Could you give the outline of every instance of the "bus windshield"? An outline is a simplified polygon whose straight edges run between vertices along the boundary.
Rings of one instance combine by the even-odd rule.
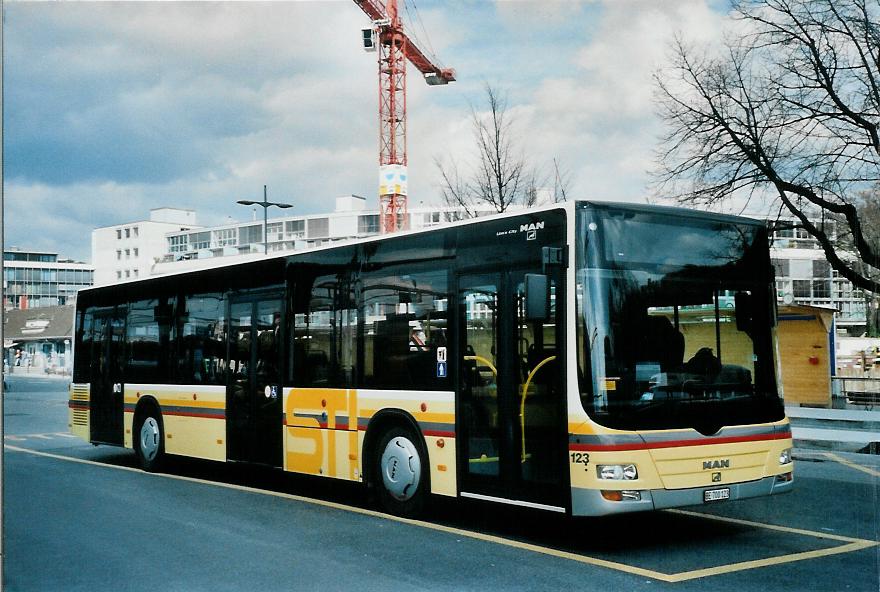
[[[773,338],[774,310],[772,280],[765,229],[761,225],[736,222],[729,219],[670,214],[601,206],[589,206],[578,209],[577,282],[576,288],[578,356],[581,399],[587,413],[597,422],[613,429],[644,430],[692,428],[709,436],[724,426],[780,421],[784,415],[776,387]]]

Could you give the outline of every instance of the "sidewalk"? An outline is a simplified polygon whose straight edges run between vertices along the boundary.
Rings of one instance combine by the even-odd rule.
[[[786,407],[786,413],[791,421],[794,443],[796,448],[880,454],[880,412],[874,411]]]

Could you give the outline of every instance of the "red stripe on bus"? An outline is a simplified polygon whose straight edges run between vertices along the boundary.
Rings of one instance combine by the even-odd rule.
[[[441,437],[445,437],[454,438],[456,433],[453,431],[428,430],[423,430],[423,436]]]
[[[791,432],[758,436],[737,436],[713,438],[704,440],[672,440],[659,442],[623,444],[569,444],[569,450],[578,451],[607,451],[611,452],[682,447],[744,442],[774,440],[791,438]]]
[[[167,411],[163,411],[164,415],[202,418],[221,419],[225,419],[225,414],[211,414],[194,412],[182,411]]]

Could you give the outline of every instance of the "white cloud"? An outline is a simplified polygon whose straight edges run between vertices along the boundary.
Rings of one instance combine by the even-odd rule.
[[[16,4],[6,6],[7,139],[7,241],[53,245],[64,254],[87,258],[89,227],[145,217],[152,206],[167,205],[196,208],[203,223],[222,222],[226,216],[249,217],[234,200],[260,196],[263,183],[278,200],[293,201],[301,214],[326,210],[334,196],[355,192],[375,200],[378,154],[377,55],[362,52],[359,34],[369,21],[351,0],[336,2],[240,3],[80,3]],[[412,202],[436,201],[439,178],[432,159],[448,154],[467,155],[472,147],[469,105],[481,106],[484,80],[505,88],[528,152],[547,164],[555,157],[573,176],[569,194],[580,197],[642,198],[657,124],[653,114],[651,76],[674,30],[683,30],[696,40],[716,37],[721,17],[700,1],[664,2],[610,1],[606,2],[557,2],[439,3],[419,11],[440,62],[457,69],[460,81],[446,87],[428,87],[411,68],[408,82],[410,191]],[[413,31],[424,44],[423,32]]]

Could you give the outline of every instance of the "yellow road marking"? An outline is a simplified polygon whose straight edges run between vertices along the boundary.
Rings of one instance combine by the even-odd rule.
[[[669,582],[678,582],[769,566],[857,551],[879,545],[878,542],[839,535],[784,526],[750,521],[683,510],[668,510],[668,512],[684,515],[776,531],[821,539],[833,540],[847,543],[839,546],[772,557],[671,574]]]
[[[792,562],[857,551],[880,544],[878,542],[820,532],[717,516],[682,510],[669,510],[669,512],[823,539],[835,540],[848,543],[841,546],[707,568],[670,574],[608,560],[578,554],[496,536],[417,520],[398,517],[376,511],[298,495],[178,475],[159,473],[145,473],[139,468],[111,465],[96,461],[66,456],[14,446],[6,445],[5,449],[58,460],[138,473],[146,476],[164,478],[207,485],[295,501],[368,516],[523,550],[589,565],[603,567],[630,574],[672,583]]]
[[[805,536],[822,539],[827,539],[850,543],[859,542],[867,542],[876,545],[880,544],[877,542],[828,533],[766,523],[761,523],[747,520],[708,514],[692,511],[676,509],[672,509],[667,512],[724,522],[752,527],[759,527],[764,529]]]
[[[862,541],[831,548],[785,555],[724,565],[674,574],[670,574],[666,582],[681,582],[700,578],[777,565],[856,551],[868,548],[879,544],[872,541]]]
[[[846,466],[863,472],[876,477],[880,477],[880,471],[874,469],[869,467],[863,466],[832,453],[823,453],[828,458]]]

